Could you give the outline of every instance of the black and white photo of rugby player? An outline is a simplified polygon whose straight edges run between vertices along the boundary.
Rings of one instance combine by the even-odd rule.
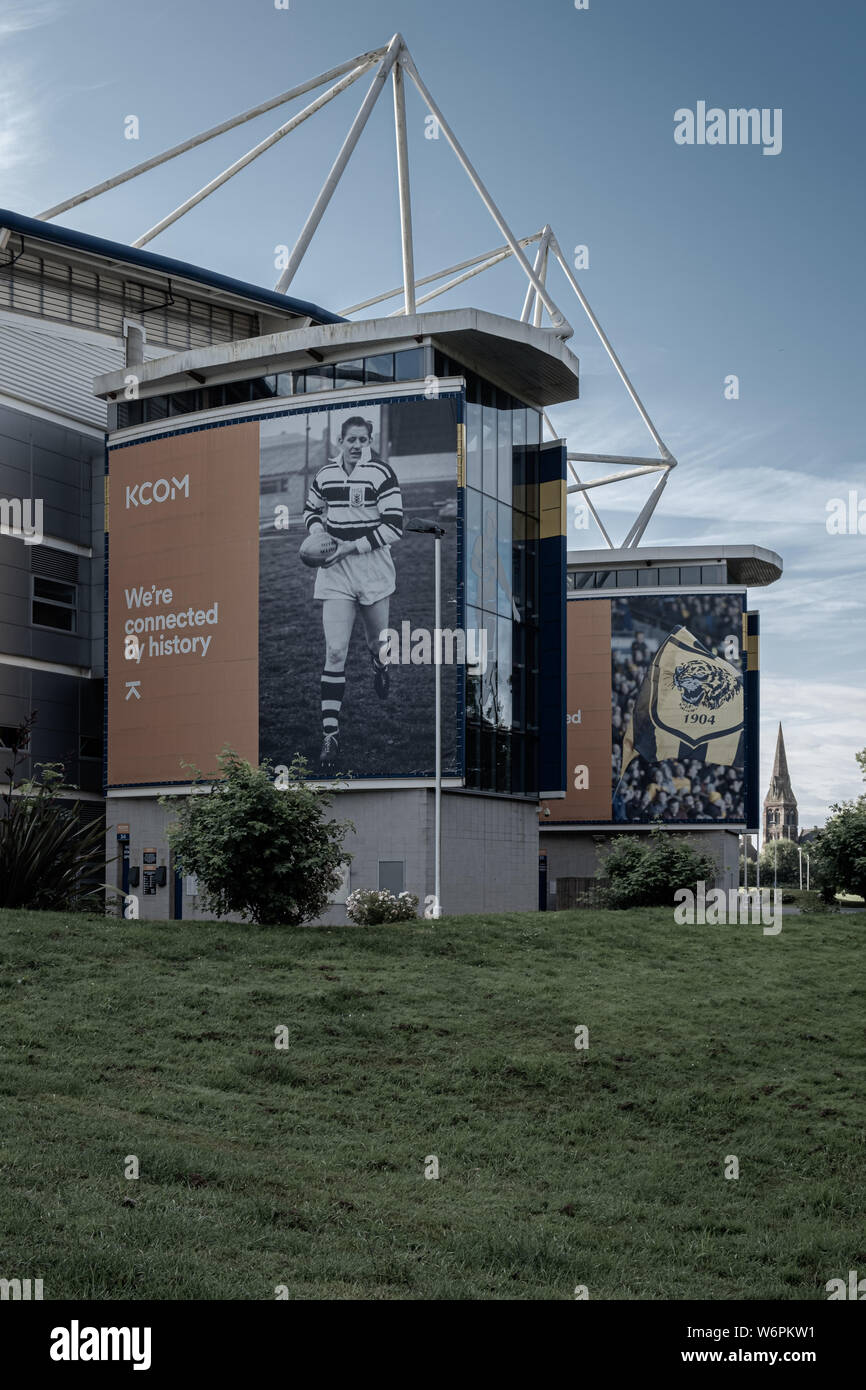
[[[373,779],[433,776],[435,765],[435,669],[413,658],[414,634],[431,633],[435,625],[435,554],[431,536],[411,530],[410,521],[433,521],[442,526],[442,627],[454,630],[458,624],[458,404],[453,397],[394,399],[382,393],[368,400],[293,399],[284,411],[270,413],[260,423],[259,501],[259,757],[273,766],[289,766],[297,754],[323,779]],[[461,668],[447,664],[442,671],[442,769],[459,776],[458,682],[463,680]]]
[[[403,505],[399,482],[393,469],[373,448],[373,423],[359,414],[344,419],[334,454],[312,479],[304,513],[304,525],[311,536],[321,529],[337,541],[337,550],[317,571],[313,599],[321,603],[325,652],[321,689],[322,731],[321,766],[332,767],[339,753],[340,715],[346,688],[346,666],[352,634],[360,612],[370,661],[374,690],[381,701],[389,697],[390,669],[380,658],[381,635],[389,626],[390,601],[397,585],[392,547],[401,540],[403,529]]]

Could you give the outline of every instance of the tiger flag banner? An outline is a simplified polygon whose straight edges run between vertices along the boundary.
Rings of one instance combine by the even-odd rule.
[[[653,763],[668,759],[692,758],[722,766],[743,765],[744,693],[742,675],[731,663],[711,653],[684,625],[673,630],[656,651],[640,689],[624,735],[621,774],[638,754]]]

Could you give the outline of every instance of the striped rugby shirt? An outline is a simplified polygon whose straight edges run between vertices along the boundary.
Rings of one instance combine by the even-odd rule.
[[[304,513],[304,523],[308,533],[317,522],[339,541],[358,541],[358,553],[367,553],[390,546],[401,539],[403,530],[403,505],[398,479],[390,466],[373,454],[367,462],[359,462],[348,476],[340,459],[333,459],[320,469],[311,484]]]

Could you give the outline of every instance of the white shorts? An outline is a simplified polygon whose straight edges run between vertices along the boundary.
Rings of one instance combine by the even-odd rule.
[[[393,594],[396,588],[396,572],[390,548],[386,546],[363,554],[352,554],[327,567],[320,568],[317,572],[313,598],[322,601],[332,598],[348,598],[364,606],[369,606]]]

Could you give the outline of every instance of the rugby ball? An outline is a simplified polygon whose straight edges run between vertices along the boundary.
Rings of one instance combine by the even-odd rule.
[[[302,543],[299,554],[303,564],[316,569],[326,564],[337,550],[338,543],[335,538],[320,528],[316,528]]]

